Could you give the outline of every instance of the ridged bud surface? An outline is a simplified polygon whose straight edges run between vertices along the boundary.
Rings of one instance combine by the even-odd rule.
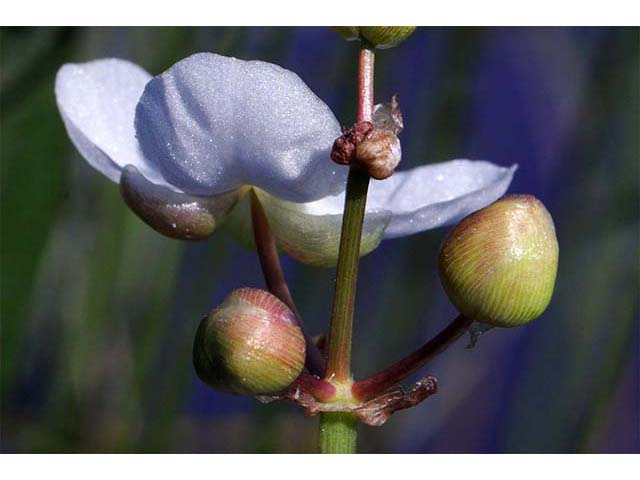
[[[501,327],[509,327],[521,325],[533,320],[544,312],[552,296],[557,270],[559,249],[552,218],[542,203],[531,195],[512,195],[503,198],[463,219],[446,237],[439,254],[439,271],[444,288],[451,300],[461,313],[471,319]]]
[[[338,34],[348,41],[354,41],[360,39],[360,27],[352,26],[334,26],[330,28]]]
[[[305,361],[305,340],[293,312],[275,296],[263,290],[248,288],[242,288],[231,293],[222,304],[202,320],[196,335],[193,358],[197,374],[206,383],[215,389],[229,393],[241,395],[259,395],[279,392],[291,384],[301,374]]]
[[[361,39],[366,41],[375,48],[384,49],[396,46],[408,38],[415,30],[416,26],[362,26],[358,27],[354,26],[340,26],[338,27],[331,27],[334,31],[343,37],[344,39],[349,41]]]
[[[377,48],[382,49],[390,48],[396,46],[407,39],[415,31],[416,27],[414,26],[369,26],[365,27],[360,27],[360,33],[367,41]]]

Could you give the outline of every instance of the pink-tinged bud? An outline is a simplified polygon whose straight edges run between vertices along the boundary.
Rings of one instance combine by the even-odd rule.
[[[353,164],[365,172],[371,177],[378,180],[382,180],[389,177],[393,174],[401,159],[401,148],[399,139],[391,130],[374,130],[358,146]]]
[[[543,313],[550,301],[553,292],[557,270],[559,249],[552,218],[542,203],[531,195],[509,195],[463,219],[446,237],[439,254],[439,270],[443,286],[450,299],[462,314],[468,318],[495,326],[506,327],[518,326],[534,320]]]
[[[244,395],[263,395],[284,391],[300,374],[305,364],[305,339],[294,314],[286,305],[273,295],[265,291],[251,288],[242,288],[231,293],[220,306],[203,319],[198,329],[194,345],[193,360],[197,374],[206,383],[215,389],[233,394]]]

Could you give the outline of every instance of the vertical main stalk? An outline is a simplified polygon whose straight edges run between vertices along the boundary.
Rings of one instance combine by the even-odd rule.
[[[369,179],[367,175],[351,166],[348,177],[339,253],[337,267],[335,293],[329,336],[327,368],[325,378],[335,384],[351,385],[351,349],[356,288],[362,229],[364,219]],[[351,413],[337,412],[321,413],[320,426],[320,448],[322,453],[355,453],[357,433],[355,416]],[[360,51],[358,67],[358,99],[357,122],[372,121],[373,107],[374,60],[375,56],[373,48],[363,43]]]
[[[335,293],[329,339],[328,359],[326,372],[326,378],[337,383],[345,383],[351,381],[351,349],[356,286],[361,237],[369,180],[367,175],[351,167],[348,178],[339,255],[337,266]]]
[[[326,378],[338,383],[348,382],[351,378],[351,342],[361,237],[369,182],[369,176],[357,169],[351,166],[348,177],[339,253],[337,265],[335,292],[329,338]],[[358,122],[372,121],[373,101],[374,50],[364,44],[360,50],[358,74]]]

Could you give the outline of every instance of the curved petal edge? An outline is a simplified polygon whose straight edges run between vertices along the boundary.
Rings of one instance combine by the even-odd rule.
[[[340,212],[342,207],[336,205],[344,201],[344,195],[330,197],[309,203],[294,203],[278,199],[261,191],[257,191],[258,196],[264,208],[271,228],[280,248],[295,259],[306,264],[332,267],[336,265],[339,251],[342,223],[342,213],[335,213],[337,208]],[[360,252],[362,256],[368,254],[378,246],[391,217],[391,212],[387,210],[368,211],[363,226]]]
[[[390,179],[372,183],[369,196],[369,207],[374,208],[389,208],[392,213],[391,220],[384,234],[384,238],[396,238],[451,224],[500,198],[507,191],[517,167],[514,163],[511,167],[503,167],[484,161],[462,160],[454,160],[446,162],[422,166],[411,170],[396,172]]]
[[[345,190],[347,169],[334,164],[329,157],[332,142],[341,134],[340,126],[329,107],[320,100],[295,73],[273,64],[259,61],[246,61],[209,53],[199,53],[182,60],[148,83],[137,107],[135,120],[136,132],[145,156],[155,160],[167,180],[185,192],[197,195],[214,195],[246,185],[255,186],[279,198],[299,202],[312,200]]]
[[[106,58],[79,64],[65,64],[59,70],[56,77],[55,90],[57,105],[70,138],[78,150],[87,162],[114,182],[119,182],[122,169],[125,165],[135,165],[152,183],[167,184],[153,164],[145,159],[141,152],[135,135],[134,124],[135,107],[151,75],[140,67],[128,61],[114,58]]]

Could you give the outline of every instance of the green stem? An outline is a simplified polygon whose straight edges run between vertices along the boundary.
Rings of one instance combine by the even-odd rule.
[[[369,182],[369,176],[352,166],[349,172],[346,189],[345,203],[338,260],[337,264],[335,294],[329,336],[327,369],[324,377],[341,384],[351,380],[351,341],[361,237]],[[373,112],[374,50],[364,43],[360,51],[358,67],[358,103],[357,122],[371,121]]]
[[[356,447],[356,418],[352,413],[338,412],[326,412],[321,415],[320,422],[320,449],[323,454],[334,454],[355,453]]]
[[[364,216],[369,179],[367,175],[352,167],[349,173],[346,194],[346,198],[337,268],[335,292],[332,317],[329,335],[328,355],[327,368],[325,378],[338,383],[344,383],[350,381],[351,346],[358,266],[362,228]]]
[[[324,378],[335,384],[351,385],[351,349],[356,288],[362,229],[364,218],[369,180],[368,176],[355,168],[351,167],[347,181],[346,194],[336,278],[335,294],[329,335],[327,369]],[[356,419],[352,414],[341,412],[321,413],[320,428],[320,447],[322,453],[356,453]],[[358,107],[357,122],[371,121],[373,108],[374,49],[363,43],[360,52],[358,67]]]

